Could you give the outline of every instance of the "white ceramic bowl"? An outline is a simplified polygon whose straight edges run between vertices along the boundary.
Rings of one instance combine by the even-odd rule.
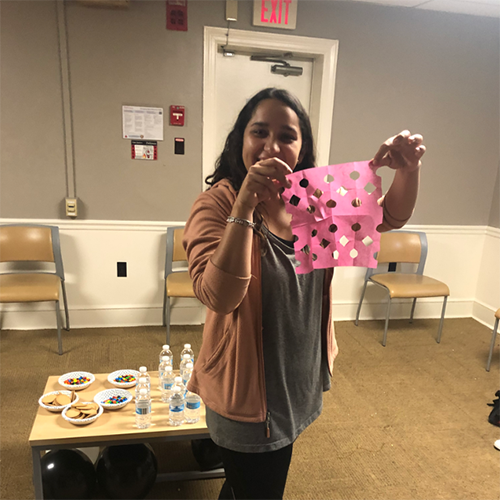
[[[113,372],[108,375],[108,382],[109,382],[117,387],[122,388],[128,388],[133,387],[137,384],[140,374],[138,371],[129,369],[125,369],[119,370]],[[120,377],[126,375],[131,375],[135,377],[135,380],[131,382],[117,382],[116,379]]]
[[[95,380],[95,376],[90,372],[78,371],[70,372],[63,375],[58,379],[59,384],[68,390],[73,390],[77,391],[88,388]],[[81,383],[73,385],[66,382],[69,379],[77,379],[80,377],[85,377],[89,379],[89,382]]]
[[[91,423],[98,419],[102,414],[104,410],[102,406],[98,404],[98,411],[97,415],[88,418],[82,419],[76,419],[68,417],[66,414],[70,406],[66,407],[65,408],[62,413],[62,417],[67,421],[75,425],[86,425]],[[82,402],[79,404],[89,404],[92,402]]]
[[[60,391],[53,391],[45,394],[40,397],[38,401],[39,405],[43,408],[49,411],[54,412],[62,412],[65,408],[78,401],[79,399],[78,395],[75,392],[75,400],[71,402],[66,405],[61,406],[47,405],[42,402],[42,399],[49,395],[56,394],[56,395],[61,394],[65,394],[71,397],[72,391],[62,390]]]
[[[122,408],[128,404],[133,399],[133,395],[128,391],[124,389],[107,389],[96,394],[93,401],[100,405],[105,409],[114,410]],[[125,401],[118,403],[106,403],[106,400],[118,396],[125,398]]]

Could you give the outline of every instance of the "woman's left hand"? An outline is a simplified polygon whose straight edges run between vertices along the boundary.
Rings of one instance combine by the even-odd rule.
[[[412,135],[409,130],[405,130],[395,136],[390,138],[383,143],[370,163],[374,167],[388,166],[390,168],[407,172],[418,170],[421,165],[420,159],[424,154],[426,149],[423,143],[423,137],[418,134]]]

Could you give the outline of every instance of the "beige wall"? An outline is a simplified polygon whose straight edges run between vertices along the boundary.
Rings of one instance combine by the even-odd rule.
[[[499,40],[498,19],[394,8],[358,3],[300,1],[296,35],[339,39],[339,55],[333,125],[331,163],[370,158],[382,140],[406,127],[424,134],[428,150],[425,157],[419,201],[412,224],[489,225],[500,228],[498,167],[499,163]],[[81,218],[103,220],[185,220],[199,190],[201,174],[203,25],[225,27],[223,1],[189,1],[188,33],[165,30],[165,2],[132,0],[130,9],[122,11],[89,9],[70,2],[66,5],[73,114],[75,177]],[[54,1],[1,1],[1,167],[0,216],[7,218],[64,218],[61,203],[67,192],[62,118],[56,10]],[[187,122],[183,130],[165,125],[165,140],[159,144],[159,159],[156,163],[130,160],[130,142],[121,138],[121,108],[123,104],[165,107],[175,103],[187,106]],[[239,20],[233,28],[256,30],[251,24],[252,2],[239,0]],[[173,140],[181,131],[186,140],[186,156],[173,155]],[[391,172],[383,172],[385,186],[390,182]]]

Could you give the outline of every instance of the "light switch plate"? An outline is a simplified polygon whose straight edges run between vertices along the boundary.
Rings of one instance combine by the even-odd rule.
[[[77,199],[75,198],[66,198],[65,200],[66,212],[66,216],[71,217],[77,217]]]

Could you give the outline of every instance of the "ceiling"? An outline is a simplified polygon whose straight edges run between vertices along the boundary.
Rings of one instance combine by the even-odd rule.
[[[391,6],[400,6],[410,8],[439,11],[458,13],[472,15],[494,17],[500,18],[500,0],[348,0],[351,1],[361,1]]]

